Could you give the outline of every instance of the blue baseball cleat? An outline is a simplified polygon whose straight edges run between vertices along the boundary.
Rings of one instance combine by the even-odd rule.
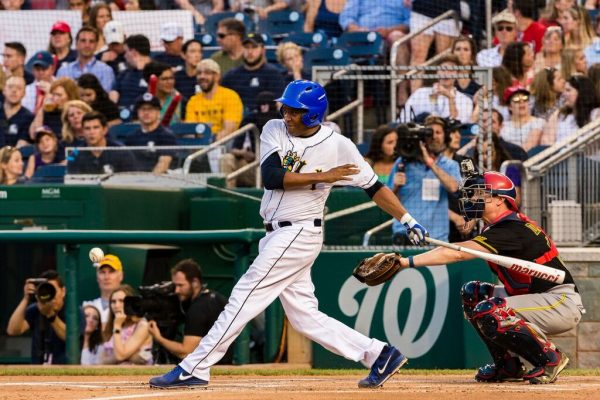
[[[371,368],[369,375],[365,378],[359,381],[358,386],[360,388],[376,388],[381,386],[404,365],[408,362],[408,359],[403,355],[393,346],[386,345],[381,352],[379,356]]]
[[[149,382],[151,388],[167,389],[176,388],[203,388],[208,385],[208,381],[197,378],[187,372],[179,366],[177,366],[172,370],[162,376],[151,378]]]

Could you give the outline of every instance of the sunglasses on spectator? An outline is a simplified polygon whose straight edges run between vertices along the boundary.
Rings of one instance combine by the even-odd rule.
[[[514,29],[514,27],[509,25],[500,25],[496,27],[497,32],[498,31],[502,31],[506,30],[508,32],[512,32]]]
[[[522,102],[526,102],[529,100],[529,96],[525,94],[516,94],[511,98],[511,102],[516,103]]]
[[[223,39],[229,35],[231,34],[229,33],[217,33],[217,37],[221,39]]]

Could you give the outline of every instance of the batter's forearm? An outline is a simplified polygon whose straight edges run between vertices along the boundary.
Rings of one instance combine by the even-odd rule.
[[[379,189],[372,198],[375,203],[383,210],[398,220],[400,220],[407,212],[406,208],[402,204],[398,198],[389,188],[384,186]]]

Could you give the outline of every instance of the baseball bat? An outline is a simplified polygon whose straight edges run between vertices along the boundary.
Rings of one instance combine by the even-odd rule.
[[[148,86],[148,92],[154,96],[156,95],[156,90],[157,86],[158,78],[155,74],[152,74],[149,79]]]
[[[182,97],[180,93],[177,93],[173,98],[163,116],[161,123],[164,127],[169,125],[174,114],[180,102]]]
[[[444,247],[473,255],[484,260],[489,261],[513,271],[559,284],[563,283],[565,276],[565,271],[560,270],[533,262],[511,257],[492,254],[449,243],[428,237],[424,239],[430,243],[435,245]]]

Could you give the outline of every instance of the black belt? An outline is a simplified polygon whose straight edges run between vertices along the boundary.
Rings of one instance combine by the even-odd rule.
[[[280,228],[291,226],[294,224],[290,221],[278,221],[277,225]],[[265,228],[267,232],[271,232],[275,229],[273,224],[271,223],[265,223]],[[314,219],[314,227],[318,227],[322,226],[322,220],[320,219]]]

